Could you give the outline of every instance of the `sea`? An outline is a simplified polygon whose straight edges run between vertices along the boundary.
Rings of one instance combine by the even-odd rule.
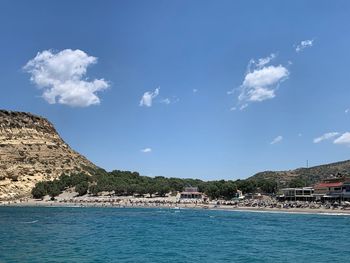
[[[342,215],[331,215],[245,212],[186,209],[130,208],[95,208],[73,207],[0,207],[0,262],[116,262],[120,263],[129,262],[155,263],[160,262],[248,262],[350,262],[350,216]]]

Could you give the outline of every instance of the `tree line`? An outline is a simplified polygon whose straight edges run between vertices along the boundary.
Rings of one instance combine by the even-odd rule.
[[[136,172],[115,170],[111,172],[107,172],[103,169],[99,169],[90,176],[84,173],[77,173],[69,175],[63,174],[57,179],[52,181],[38,182],[32,190],[33,197],[38,199],[42,198],[47,194],[53,199],[65,190],[69,188],[74,188],[78,195],[84,195],[88,193],[95,196],[103,192],[117,196],[128,196],[132,195],[139,196],[143,196],[147,195],[151,197],[156,196],[164,196],[168,193],[173,192],[179,192],[183,191],[185,187],[198,187],[199,191],[204,193],[211,199],[223,199],[230,200],[236,196],[237,190],[241,190],[244,193],[252,193],[259,192],[273,194],[277,192],[277,182],[271,179],[263,179],[229,180],[204,181],[197,179],[168,178],[160,176],[154,177],[142,176]]]

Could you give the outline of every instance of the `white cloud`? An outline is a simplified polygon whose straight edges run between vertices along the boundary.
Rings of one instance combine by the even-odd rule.
[[[277,136],[277,137],[273,139],[270,143],[271,145],[281,142],[283,139],[283,137],[281,136]]]
[[[159,94],[159,92],[160,88],[156,88],[154,92],[145,92],[140,101],[139,105],[142,106],[151,107],[152,105],[153,99],[157,97]]]
[[[276,66],[272,65],[267,65],[272,59],[276,57],[276,55],[272,54],[268,57],[259,59],[257,63],[253,60],[249,61],[248,69],[243,82],[240,88],[240,93],[238,97],[238,103],[243,106],[239,107],[242,109],[246,108],[250,102],[260,102],[265,100],[274,98],[276,95],[275,93],[278,88],[280,83],[287,79],[289,75],[289,72],[287,68],[281,65]]]
[[[270,55],[270,56],[263,58],[258,59],[258,61],[256,62],[253,60],[250,61],[255,64],[257,68],[261,68],[270,63],[276,56],[277,55],[273,53],[271,54]]]
[[[175,96],[171,97],[173,98],[165,98],[160,100],[159,102],[163,104],[169,105],[170,104],[174,104],[180,101],[180,99]]]
[[[348,114],[350,110],[348,107],[346,110],[345,108],[345,113]]]
[[[239,109],[242,110],[243,110],[248,107],[248,106],[247,102],[246,104],[241,105]]]
[[[144,153],[148,153],[152,152],[152,149],[150,148],[145,148],[140,150],[142,151],[140,152]]]
[[[172,101],[168,98],[164,98],[166,99],[163,99],[160,101],[161,103],[169,105],[171,102]]]
[[[296,47],[295,51],[298,53],[302,51],[306,48],[314,46],[313,45],[313,41],[315,40],[305,40],[301,41],[297,46],[296,44]]]
[[[321,136],[314,139],[313,142],[315,143],[319,143],[325,140],[328,140],[333,138],[339,135],[339,133],[337,132],[328,132],[330,133],[326,133],[322,135]]]
[[[350,132],[346,132],[344,133],[339,137],[337,138],[332,142],[335,144],[340,144],[350,146]]]
[[[192,89],[193,93],[197,93],[198,91],[198,89],[193,89],[193,91]]]
[[[46,50],[37,53],[36,57],[28,61],[28,63],[24,66],[24,70],[31,74],[31,81],[37,85],[43,92],[42,96],[48,103],[53,104],[58,103],[78,107],[86,107],[92,105],[99,104],[100,100],[96,93],[109,87],[109,83],[103,79],[88,80],[85,76],[87,71],[88,66],[97,63],[97,58],[87,54],[83,51],[79,50],[66,49],[59,52],[55,52],[51,50]]]

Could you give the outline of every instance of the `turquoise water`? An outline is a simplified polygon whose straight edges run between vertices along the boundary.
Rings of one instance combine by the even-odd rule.
[[[346,262],[350,260],[350,216],[305,215],[196,210],[143,209],[97,208],[32,208],[0,207],[0,262],[153,262],[294,262]]]

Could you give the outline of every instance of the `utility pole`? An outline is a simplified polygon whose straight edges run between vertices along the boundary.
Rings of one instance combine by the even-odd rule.
[[[306,168],[309,168],[309,162],[310,161],[306,160]]]

